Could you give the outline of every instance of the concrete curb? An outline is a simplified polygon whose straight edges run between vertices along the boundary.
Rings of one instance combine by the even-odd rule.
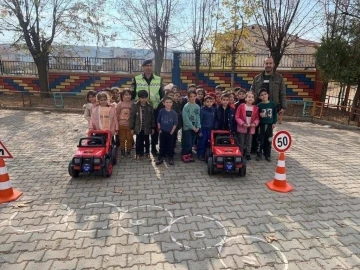
[[[63,108],[45,107],[19,107],[11,106],[8,106],[4,107],[0,107],[0,109],[11,110],[18,110],[37,111],[48,111],[52,112],[69,113],[84,113],[84,109],[67,108]]]
[[[284,121],[291,122],[311,122],[315,124],[322,125],[326,125],[336,129],[338,129],[360,131],[360,127],[352,126],[345,125],[337,123],[319,119],[311,117],[305,117],[287,116],[283,116],[283,123]],[[6,107],[0,107],[0,111],[1,109],[12,110],[22,110],[50,112],[69,113],[83,113],[84,111],[83,109],[67,108],[63,108],[41,107],[20,107],[8,106]]]

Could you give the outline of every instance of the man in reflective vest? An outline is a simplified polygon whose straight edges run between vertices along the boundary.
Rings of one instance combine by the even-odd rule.
[[[153,74],[153,64],[152,60],[145,60],[142,65],[143,69],[143,73],[134,77],[132,84],[133,89],[132,94],[132,99],[135,100],[137,99],[137,92],[141,90],[146,90],[148,93],[148,99],[150,103],[154,109],[154,119],[157,119],[158,112],[157,107],[164,95],[162,77]],[[158,140],[159,134],[157,129],[151,137],[151,151],[153,155],[157,155],[158,153],[156,146],[158,144]]]

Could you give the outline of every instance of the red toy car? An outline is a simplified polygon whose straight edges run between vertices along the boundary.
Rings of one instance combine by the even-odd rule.
[[[112,144],[112,136],[110,131],[92,131],[88,133],[88,137],[81,138],[78,145],[78,148],[74,156],[70,162],[68,169],[70,176],[76,178],[82,173],[101,172],[104,177],[110,177],[112,173],[113,169],[113,165],[115,165],[117,161],[117,149],[115,144]]]
[[[246,176],[246,161],[242,154],[240,150],[239,144],[236,138],[231,135],[230,131],[218,130],[211,131],[210,144],[210,150],[208,160],[208,174],[211,175],[218,171],[234,172],[238,170],[240,176]]]

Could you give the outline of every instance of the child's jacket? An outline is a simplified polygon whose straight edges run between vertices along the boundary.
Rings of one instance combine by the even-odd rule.
[[[246,104],[244,103],[242,103],[238,108],[235,115],[235,119],[237,123],[237,131],[240,133],[247,133],[247,128],[243,126],[246,122],[247,124],[246,113]],[[259,117],[259,111],[257,106],[255,105],[253,105],[253,109],[251,117],[251,124],[255,124],[256,127],[258,125],[260,120]],[[255,134],[255,127],[250,127],[250,134]]]
[[[209,107],[203,106],[200,111],[200,116],[201,128],[204,129],[212,130],[214,126],[215,110],[213,107],[207,108]]]
[[[100,130],[101,130],[100,125],[100,113],[99,108],[100,110],[100,105],[96,104],[98,105],[94,105],[92,109],[91,116],[89,123],[89,129]],[[118,123],[116,110],[115,106],[111,105],[109,105],[110,109],[109,115],[110,123],[110,130],[112,134],[112,135],[116,135],[118,130]]]
[[[215,110],[215,118],[214,129],[217,130],[228,130],[235,133],[236,129],[235,116],[235,111],[228,105],[226,109],[223,109],[222,105],[219,105]]]
[[[131,111],[130,122],[130,130],[134,130],[134,134],[138,134],[141,132],[142,122],[142,115],[140,101],[137,101],[133,106]],[[145,113],[144,122],[145,120],[144,127],[144,135],[148,135],[152,133],[152,129],[155,129],[154,108],[148,103],[145,105]]]

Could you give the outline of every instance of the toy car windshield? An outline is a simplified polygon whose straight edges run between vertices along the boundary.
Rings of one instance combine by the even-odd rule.
[[[95,137],[95,136],[93,137],[81,138],[79,142],[79,146],[85,147],[87,146],[91,147],[92,146],[97,146],[95,147],[101,146],[105,146],[104,138],[102,137]]]
[[[233,146],[237,144],[237,142],[236,138],[231,138],[227,136],[219,136],[215,138],[217,139],[216,140],[215,145],[228,146]]]

